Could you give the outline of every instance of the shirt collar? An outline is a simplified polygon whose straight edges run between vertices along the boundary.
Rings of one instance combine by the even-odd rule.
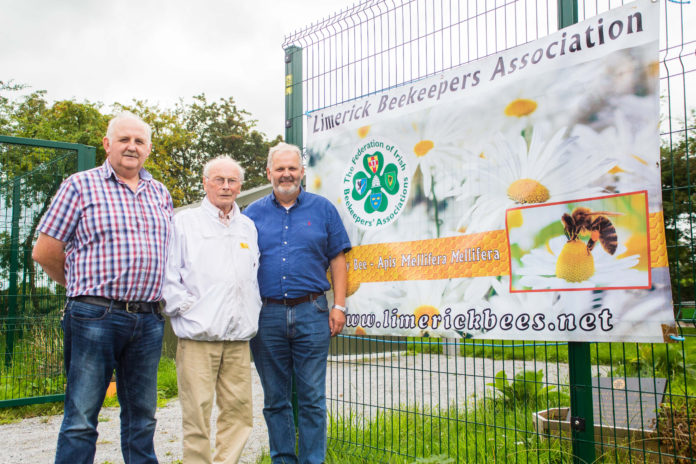
[[[214,219],[219,221],[223,213],[221,209],[212,204],[206,195],[203,199],[201,203],[201,208]],[[235,202],[232,209],[228,214],[232,220],[240,214],[240,210],[236,202]]]
[[[300,188],[300,192],[298,196],[293,204],[290,208],[291,208],[302,203],[303,201],[304,196],[306,195],[304,190],[301,185]],[[269,194],[270,200],[271,198],[272,203],[279,207],[286,208],[278,202],[275,196],[275,194],[273,191]]]
[[[113,174],[114,178],[118,178],[114,170],[107,157],[103,165],[100,167],[103,178],[109,179]],[[139,178],[145,181],[150,181],[153,177],[148,171],[143,168],[141,168],[139,172]]]

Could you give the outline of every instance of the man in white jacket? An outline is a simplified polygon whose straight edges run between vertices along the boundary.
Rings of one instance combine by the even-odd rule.
[[[178,338],[176,362],[183,427],[183,463],[237,463],[252,428],[252,406],[249,341],[257,332],[261,303],[257,281],[259,254],[256,229],[252,221],[241,213],[235,201],[243,183],[244,169],[235,161],[226,155],[209,160],[203,171],[203,185],[206,195],[199,207],[181,211],[174,218],[173,233],[163,293],[166,304],[165,313],[171,317],[172,326]],[[210,444],[210,418],[214,394],[217,394],[218,416],[214,456]]]

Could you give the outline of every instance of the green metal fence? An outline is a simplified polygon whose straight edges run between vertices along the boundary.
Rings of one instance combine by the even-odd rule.
[[[696,462],[696,338],[694,236],[694,159],[696,143],[696,5],[661,0],[660,75],[661,81],[663,200],[675,313],[679,333],[670,344],[509,342],[342,336],[332,344],[329,363],[329,455],[333,462]],[[629,2],[614,1],[530,0],[509,1],[405,0],[362,2],[286,37],[286,139],[303,147],[303,114],[436,74],[456,66],[541,38],[564,27]]]
[[[0,136],[0,205],[3,209],[0,221],[0,346],[3,354],[0,363],[0,407],[13,406],[63,400],[65,381],[63,367],[62,332],[60,328],[60,311],[65,301],[65,289],[53,283],[31,258],[31,252],[37,237],[37,226],[62,181],[72,173],[94,167],[96,150],[92,147],[76,144]]]

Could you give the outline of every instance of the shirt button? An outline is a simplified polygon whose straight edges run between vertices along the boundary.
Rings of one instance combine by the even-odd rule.
[[[286,279],[286,276],[281,277],[284,279]]]
[[[288,226],[286,224],[285,229],[288,229]]]
[[[287,293],[284,293],[284,296],[287,297]]]
[[[282,261],[285,261],[285,258],[282,258]]]
[[[286,245],[287,243],[287,241],[282,242]]]

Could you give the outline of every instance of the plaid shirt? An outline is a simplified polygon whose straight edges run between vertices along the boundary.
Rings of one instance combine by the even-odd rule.
[[[140,181],[135,192],[117,178],[108,160],[102,166],[74,174],[64,181],[39,225],[38,230],[67,244],[65,267],[68,297],[90,295],[125,301],[160,301],[168,244],[170,239],[173,208],[171,197],[165,186],[152,178],[151,174],[142,169],[140,173]]]

